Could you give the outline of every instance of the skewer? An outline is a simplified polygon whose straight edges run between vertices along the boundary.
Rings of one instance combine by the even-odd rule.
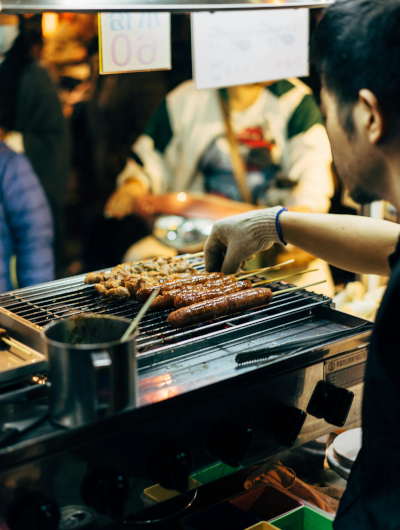
[[[205,263],[205,261],[201,261],[201,262],[194,263],[193,265],[197,265],[196,266],[200,265],[204,265]]]
[[[308,273],[315,272],[319,270],[320,269],[311,269],[313,270],[308,270],[300,271],[300,272],[284,276],[277,278],[269,278],[263,281],[259,282],[253,284],[253,287],[255,287],[269,283],[273,283],[274,282],[279,281]]]
[[[199,257],[204,255],[204,251],[202,251],[197,253],[191,254],[190,254],[186,257],[190,258]]]
[[[1,328],[0,329],[0,337],[3,342],[23,354],[28,356],[32,356],[32,352],[30,350],[20,343],[15,341],[14,340],[9,338],[7,333],[5,329]]]
[[[289,293],[287,292],[292,292],[304,289],[324,283],[326,283],[326,280],[322,280],[317,282],[299,287],[296,287],[283,290],[275,292],[277,293],[275,294],[274,292],[274,299],[278,296],[284,294]]]
[[[290,264],[294,262],[294,258],[285,262],[278,264],[274,266],[271,266],[260,269],[254,270],[247,273],[243,276],[239,277],[238,280],[242,280],[247,278],[256,274],[259,274],[263,272],[267,272],[271,270],[277,270],[281,268],[282,266]]]
[[[150,306],[155,297],[159,294],[159,290],[155,290],[147,300],[139,312],[136,317],[129,326],[123,335],[121,339],[121,342],[123,342],[128,339],[128,338],[133,332],[136,328],[140,322],[142,318]]]

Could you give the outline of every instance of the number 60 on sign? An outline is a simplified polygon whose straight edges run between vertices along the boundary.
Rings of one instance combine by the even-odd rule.
[[[171,69],[170,19],[170,13],[143,12],[141,13],[99,13],[99,44],[100,74],[106,74],[138,71]]]

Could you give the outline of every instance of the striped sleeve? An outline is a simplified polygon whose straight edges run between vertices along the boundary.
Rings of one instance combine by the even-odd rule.
[[[153,140],[155,149],[156,149],[163,154],[172,138],[173,134],[168,112],[166,99],[164,100],[158,108],[152,118],[146,130],[145,134]]]
[[[273,89],[275,96],[279,98],[281,113],[286,116],[286,129],[284,133],[285,138],[281,161],[281,166],[284,174],[297,184],[291,191],[286,206],[297,206],[308,207],[311,211],[322,213],[329,211],[330,205],[330,199],[333,195],[332,162],[330,145],[324,124],[324,119],[316,101],[309,88],[297,80],[286,80],[276,84]]]
[[[322,114],[315,100],[314,96],[310,94],[306,94],[293,113],[288,123],[287,130],[287,136],[289,140],[298,134],[307,132],[310,129],[316,124],[324,125],[324,122]]]

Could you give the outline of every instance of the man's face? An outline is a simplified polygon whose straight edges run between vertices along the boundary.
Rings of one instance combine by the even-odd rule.
[[[362,127],[362,121],[357,110],[357,104],[349,110],[340,108],[336,97],[323,86],[321,93],[321,108],[326,120],[326,127],[331,146],[333,161],[339,176],[348,189],[353,200],[360,204],[366,204],[382,198],[382,184],[380,176],[383,176],[382,162],[375,146],[371,145]],[[347,130],[342,123],[346,122],[346,117],[353,125],[352,130]],[[342,119],[338,118],[340,114]]]

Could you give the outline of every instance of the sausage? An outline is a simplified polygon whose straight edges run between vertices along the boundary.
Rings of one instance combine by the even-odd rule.
[[[154,310],[163,310],[177,307],[174,303],[177,297],[186,293],[193,293],[193,296],[200,291],[204,292],[212,289],[214,290],[218,288],[222,289],[238,284],[237,278],[234,276],[226,276],[214,280],[210,280],[202,284],[194,284],[182,285],[180,289],[167,290],[163,292],[154,299],[150,306]],[[225,292],[225,290],[217,292],[219,293],[215,296],[219,296]],[[249,282],[249,288],[253,285]],[[200,301],[203,299],[201,298],[195,301]],[[226,291],[229,292],[233,292],[236,290]]]
[[[204,290],[204,284],[199,284],[195,285],[188,285],[184,286],[180,289],[176,289],[163,292],[154,299],[150,306],[151,309],[157,311],[174,308],[174,301],[176,297],[184,293],[188,292],[194,292]]]
[[[273,297],[272,291],[267,288],[256,288],[224,295],[210,300],[206,300],[187,307],[180,308],[173,312],[168,316],[167,321],[172,327],[179,328],[189,326],[209,320],[217,317],[229,315],[257,307],[268,304],[272,301]]]
[[[238,282],[206,290],[186,292],[181,292],[174,300],[174,307],[177,309],[191,305],[202,301],[216,298],[222,295],[241,291],[252,288],[252,284],[250,280],[244,280]]]
[[[176,289],[188,285],[194,285],[202,283],[206,283],[208,280],[218,278],[225,276],[223,273],[206,273],[204,274],[200,274],[192,275],[186,278],[182,278],[171,280],[169,280],[164,283],[159,283],[145,287],[139,289],[136,294],[136,297],[139,302],[144,302],[148,299],[152,292],[156,290],[160,290],[164,291]]]

